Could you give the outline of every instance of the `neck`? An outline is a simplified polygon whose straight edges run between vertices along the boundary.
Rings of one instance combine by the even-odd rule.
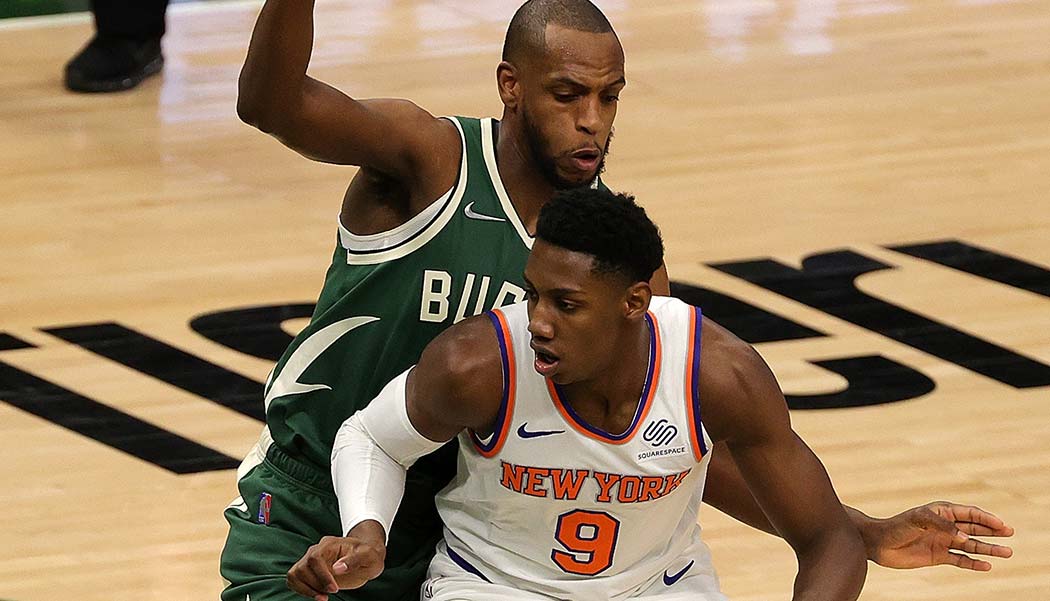
[[[564,394],[564,399],[576,409],[585,405],[598,410],[604,409],[604,414],[615,421],[616,416],[625,417],[633,417],[641,397],[649,367],[651,338],[654,334],[650,331],[647,320],[641,319],[632,322],[618,338],[615,348],[622,349],[610,363],[598,370],[599,375],[593,379],[575,382],[560,387]]]
[[[541,208],[553,197],[555,189],[538,167],[525,137],[523,128],[519,120],[512,114],[504,111],[498,130],[495,146],[497,167],[499,176],[522,223],[531,235],[535,235],[535,226]]]

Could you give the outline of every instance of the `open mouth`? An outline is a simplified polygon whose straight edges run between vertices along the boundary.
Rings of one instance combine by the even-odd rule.
[[[534,367],[538,373],[546,377],[550,377],[556,369],[560,361],[558,357],[542,349],[534,348],[535,356]]]
[[[601,157],[600,151],[595,148],[588,148],[575,151],[570,156],[571,162],[576,169],[582,172],[590,172],[596,169]]]

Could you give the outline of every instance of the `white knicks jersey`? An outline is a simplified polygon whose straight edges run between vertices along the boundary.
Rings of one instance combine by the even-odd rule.
[[[439,552],[468,572],[488,581],[561,599],[586,600],[628,598],[663,577],[668,584],[686,574],[701,574],[711,582],[711,599],[722,599],[697,520],[712,442],[703,428],[697,391],[702,319],[700,310],[671,297],[655,297],[646,318],[651,333],[648,372],[634,420],[624,433],[607,433],[584,422],[560,396],[559,387],[534,371],[526,302],[490,312],[503,356],[504,396],[493,435],[486,441],[467,431],[460,435],[458,475],[436,498],[446,530]]]

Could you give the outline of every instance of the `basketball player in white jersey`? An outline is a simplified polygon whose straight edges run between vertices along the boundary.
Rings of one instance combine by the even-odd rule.
[[[429,344],[417,365],[391,382],[368,407],[347,420],[339,431],[333,453],[333,473],[346,537],[334,566],[316,558],[289,573],[292,590],[320,599],[338,587],[358,587],[382,571],[386,536],[400,500],[406,470],[414,460],[459,435],[459,474],[437,497],[445,534],[420,595],[427,600],[571,599],[576,600],[640,599],[724,601],[696,520],[713,441],[724,441],[768,519],[795,551],[799,564],[793,599],[840,601],[856,600],[865,579],[866,565],[863,542],[845,513],[819,460],[792,430],[784,398],[770,370],[750,346],[702,317],[700,310],[670,297],[654,297],[648,282],[663,260],[659,231],[630,197],[586,188],[557,195],[540,213],[535,243],[525,269],[528,300],[455,325]]]
[[[241,471],[238,500],[225,511],[231,527],[219,568],[230,584],[223,593],[224,601],[292,599],[285,586],[285,573],[321,536],[339,533],[338,504],[328,476],[332,445],[338,426],[355,411],[367,405],[389,379],[419,359],[421,348],[469,307],[482,308],[482,302],[466,302],[475,278],[486,308],[505,304],[503,290],[518,292],[536,217],[555,189],[591,183],[601,171],[626,74],[623,49],[613,27],[597,7],[586,0],[528,0],[509,23],[502,59],[496,70],[503,109],[500,119],[442,119],[406,100],[353,98],[307,75],[314,35],[313,0],[267,0],[262,8],[239,82],[238,113],[242,118],[303,155],[321,162],[361,166],[343,201],[339,239],[319,300],[320,309],[279,360],[267,398],[267,426]],[[1008,556],[1010,549],[967,538],[964,533],[1009,536],[1013,531],[993,516],[974,507],[933,502],[882,521],[845,507],[866,543],[871,561],[898,568],[948,564],[987,571],[991,565],[969,555]],[[401,601],[417,592],[442,529],[433,498],[455,470],[455,453],[443,453],[416,463],[409,475],[400,518],[391,528],[386,572],[367,587],[339,598],[363,601]],[[722,444],[711,459],[705,502],[746,523],[776,535]],[[433,311],[427,275],[447,276],[450,308]],[[278,499],[286,520],[262,524],[256,518],[262,499]],[[670,293],[663,270],[651,285],[658,294]],[[359,323],[362,315],[380,318],[349,333],[344,326]],[[298,386],[296,378],[308,368],[310,386]],[[483,217],[504,216],[502,224]]]

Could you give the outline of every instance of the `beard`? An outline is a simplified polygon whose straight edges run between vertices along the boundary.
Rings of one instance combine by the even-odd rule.
[[[526,142],[533,160],[542,176],[553,187],[558,190],[562,190],[585,187],[590,187],[594,181],[605,171],[605,163],[610,151],[614,130],[611,128],[593,179],[585,182],[576,182],[567,180],[559,175],[553,153],[548,142],[543,136],[531,116],[528,110],[522,110],[522,118]]]

